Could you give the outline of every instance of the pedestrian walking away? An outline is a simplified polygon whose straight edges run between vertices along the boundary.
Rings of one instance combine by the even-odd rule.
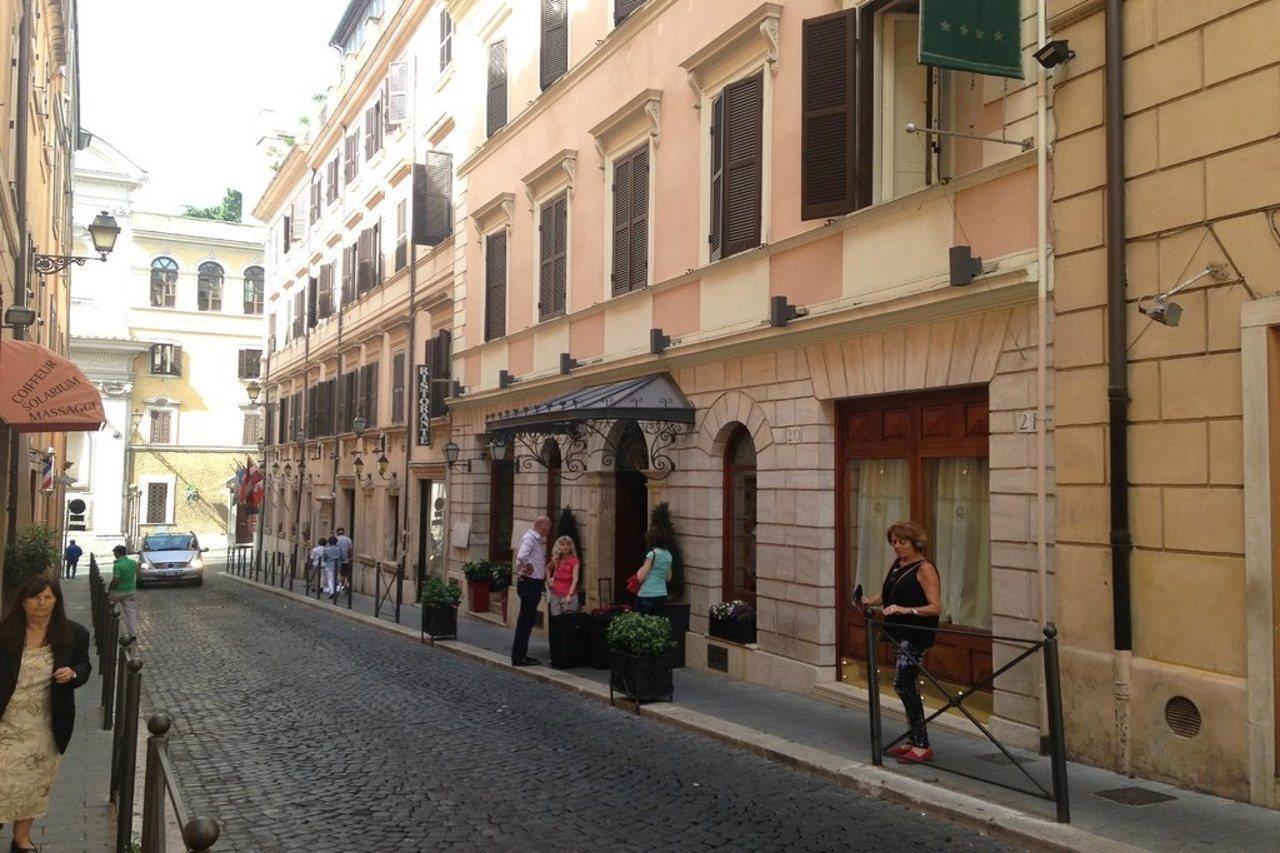
[[[523,535],[515,557],[517,579],[517,593],[520,605],[512,647],[512,663],[517,666],[539,665],[539,660],[528,655],[529,638],[537,618],[538,607],[544,590],[547,564],[545,558],[545,539],[551,528],[550,518],[544,515],[536,519],[532,528]]]
[[[939,571],[925,556],[927,537],[922,526],[915,521],[900,521],[890,526],[885,534],[897,557],[886,575],[880,596],[855,602],[860,608],[882,606],[886,624],[885,632],[895,643],[895,668],[894,687],[903,703],[911,729],[906,742],[888,750],[903,764],[927,762],[934,757],[925,726],[925,716],[917,678],[920,664],[937,636],[934,630],[938,627],[941,612]]]
[[[548,611],[550,616],[577,612],[579,608],[577,593],[579,582],[580,565],[573,540],[568,536],[560,536],[553,545],[551,558],[546,567],[546,573],[549,584],[548,597]]]
[[[64,560],[65,564],[64,573],[64,578],[75,578],[77,571],[78,562],[84,552],[73,539],[70,542],[64,553]]]
[[[40,574],[19,584],[11,607],[0,622],[0,824],[13,823],[12,851],[36,851],[30,837],[33,822],[48,813],[49,796],[63,756],[71,739],[75,720],[74,690],[87,682],[92,670],[89,655],[89,631],[67,618],[60,584]]]
[[[127,549],[122,545],[117,545],[112,549],[115,558],[112,569],[112,578],[109,584],[110,600],[120,606],[127,637],[137,637],[136,620],[136,590],[138,563],[127,556]]]
[[[343,552],[337,536],[321,541],[324,545],[322,557],[323,562],[325,591],[330,597],[331,601],[335,601],[339,590],[338,579],[340,567],[343,563]]]
[[[331,538],[331,543],[341,549],[340,573],[339,584],[337,588],[339,592],[344,591],[352,582],[353,554],[353,541],[346,533],[344,528],[337,528],[335,537]]]
[[[668,593],[668,584],[672,573],[673,559],[663,531],[655,526],[650,526],[646,533],[646,543],[650,549],[647,553],[643,564],[637,574],[640,584],[634,604],[635,611],[649,615],[660,615],[666,602]]]
[[[324,548],[328,540],[324,537],[320,537],[308,553],[307,560],[308,567],[310,568],[309,576],[314,578],[318,587],[323,571],[323,558]]]

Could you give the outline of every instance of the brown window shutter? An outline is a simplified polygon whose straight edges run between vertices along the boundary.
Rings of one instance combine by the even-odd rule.
[[[330,204],[336,201],[338,195],[339,169],[339,156],[335,155],[330,161],[327,166],[326,175],[326,203]]]
[[[365,160],[368,161],[376,151],[374,130],[377,119],[374,106],[371,106],[365,110],[364,123],[365,128],[364,145],[364,150]]]
[[[763,73],[726,85],[724,92],[724,117],[725,131],[724,150],[723,255],[727,256],[758,247],[761,239],[762,129]]]
[[[391,423],[396,424],[403,423],[405,418],[405,362],[406,358],[404,353],[398,353],[393,356],[392,369],[392,402]]]
[[[489,45],[487,101],[487,136],[491,136],[507,124],[507,62],[505,41],[497,41]]]
[[[615,7],[614,12],[615,26],[619,24],[643,4],[646,0],[615,0]]]
[[[345,306],[353,300],[355,295],[355,283],[357,250],[355,245],[343,248],[342,269],[341,305]]]
[[[451,343],[452,335],[450,329],[440,329],[429,344],[429,354],[428,361],[431,378],[443,380],[451,378]],[[430,393],[430,409],[432,418],[447,414],[448,408],[444,401],[449,387],[443,382],[433,382]]]
[[[500,231],[486,237],[486,260],[485,277],[486,283],[485,340],[493,340],[505,336],[506,288],[506,270],[507,240],[505,231]]]
[[[648,245],[647,224],[649,197],[649,150],[647,144],[635,152],[631,159],[631,194],[630,209],[631,213],[630,234],[630,290],[642,289],[647,285],[648,271]]]
[[[803,21],[802,96],[802,220],[822,218],[844,214],[854,209],[856,194],[855,129],[856,91],[856,10],[845,11]]]
[[[541,15],[540,86],[544,90],[566,73],[568,64],[568,25],[567,0],[542,0]]]
[[[318,311],[319,283],[317,277],[309,277],[306,294],[306,320],[308,329],[313,328],[316,324],[318,320]]]
[[[378,363],[368,365],[368,379],[365,387],[366,409],[366,416],[369,427],[376,427],[378,423],[378,393],[379,389],[378,376]]]
[[[552,311],[554,316],[560,316],[566,312],[567,290],[567,194],[561,194],[554,205],[554,236],[553,249],[555,258],[553,276],[553,292]]]
[[[724,105],[725,95],[722,93],[713,100],[711,122],[711,170],[710,193],[710,221],[709,234],[710,260],[715,261],[721,259],[723,244],[724,162]]]
[[[414,166],[412,239],[415,245],[437,246],[452,234],[452,178],[453,174],[452,155],[444,152],[429,151],[426,155],[425,163]]]
[[[612,291],[615,296],[629,291],[631,279],[631,239],[632,157],[623,157],[614,163],[613,186],[613,254]]]
[[[539,229],[539,276],[538,311],[540,320],[553,316],[554,308],[555,240],[554,201],[545,204],[540,208]]]
[[[376,288],[384,281],[384,258],[382,247],[381,221],[379,219],[370,230],[369,247],[372,273],[371,288]]]

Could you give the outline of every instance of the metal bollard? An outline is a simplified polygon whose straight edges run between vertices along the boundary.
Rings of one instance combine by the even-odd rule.
[[[220,829],[217,823],[213,818],[205,817],[198,817],[190,819],[182,829],[182,836],[187,849],[193,853],[208,853],[216,842],[220,834]]]
[[[103,729],[108,731],[112,728],[117,665],[119,648],[118,642],[119,634],[119,612],[112,607],[105,645],[103,650],[104,660],[101,669],[103,680],[103,688],[101,705],[103,709]]]
[[[395,620],[396,624],[400,624],[402,602],[403,600],[403,587],[404,573],[402,565],[398,565],[396,573],[396,590],[395,613]]]
[[[163,853],[166,844],[165,821],[166,785],[160,753],[167,751],[167,734],[172,724],[171,718],[164,714],[154,714],[147,720],[147,727],[150,734],[147,740],[147,747],[144,782],[142,836],[142,853]]]
[[[1058,823],[1070,823],[1070,812],[1064,725],[1060,684],[1060,675],[1056,626],[1050,622],[1043,629],[1045,639],[1043,651],[1046,687],[1046,696],[1050,743],[1052,784]]]
[[[133,820],[134,793],[136,777],[136,745],[141,686],[141,670],[144,664],[141,660],[130,658],[126,667],[128,671],[126,693],[125,718],[119,728],[123,734],[119,787],[117,799],[117,850],[128,850],[130,846]]]
[[[868,705],[870,723],[872,762],[874,766],[883,766],[881,724],[881,713],[876,652],[876,631],[874,623],[874,612],[868,608],[863,612],[866,620],[865,629],[867,641]]]
[[[128,651],[128,647],[133,638],[123,637],[119,641],[119,650],[116,663],[116,683],[115,688],[111,772],[110,801],[115,803],[119,790],[124,732],[127,726],[127,675],[131,657]]]

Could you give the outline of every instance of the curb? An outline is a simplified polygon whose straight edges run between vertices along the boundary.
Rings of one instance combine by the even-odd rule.
[[[719,741],[777,763],[786,764],[869,797],[885,800],[979,831],[996,838],[1040,850],[1122,853],[1141,849],[1075,827],[1054,822],[862,762],[855,761],[673,704],[635,706],[625,701],[620,707],[635,709],[636,713]],[[610,697],[608,687],[561,671],[543,667],[514,667],[504,655],[455,640],[440,640],[430,644],[435,648],[556,686],[608,704]],[[293,592],[222,572],[221,576],[321,609],[332,609],[344,617],[399,636],[420,641],[419,631],[318,601]]]

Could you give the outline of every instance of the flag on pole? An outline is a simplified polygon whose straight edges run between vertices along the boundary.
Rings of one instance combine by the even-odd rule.
[[[245,471],[245,504],[250,512],[257,512],[262,505],[264,494],[264,476],[261,468],[256,465],[252,459],[248,459]]]
[[[1020,79],[1024,78],[1022,66],[1020,8],[1019,0],[921,0],[919,63],[989,75]]]

